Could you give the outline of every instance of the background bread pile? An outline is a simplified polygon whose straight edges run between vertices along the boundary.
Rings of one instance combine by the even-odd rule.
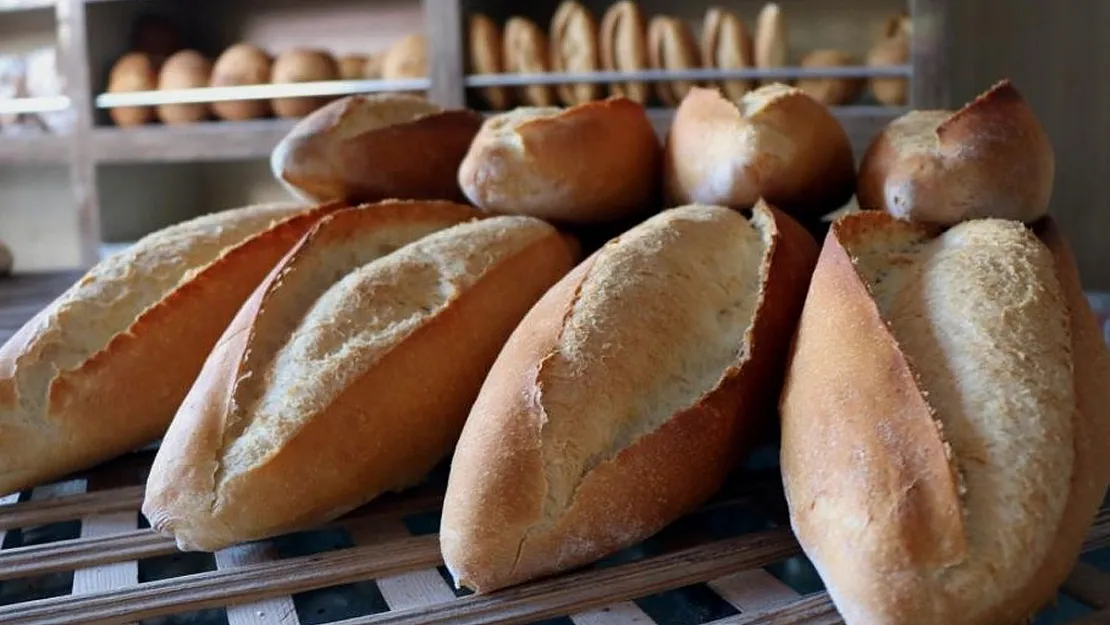
[[[585,5],[574,0],[565,0],[559,5],[546,27],[522,15],[512,16],[500,25],[483,13],[468,15],[468,70],[473,74],[632,72],[649,70],[740,69],[810,68],[902,65],[909,61],[910,21],[905,15],[890,16],[878,34],[864,33],[860,36],[875,37],[874,46],[863,59],[837,49],[813,49],[799,55],[797,42],[789,42],[785,11],[776,3],[768,3],[750,21],[727,9],[711,5],[698,27],[673,15],[645,15],[634,0],[622,0],[612,4],[600,15],[594,15]],[[707,82],[684,80],[606,84],[598,82],[551,85],[538,84],[515,87],[488,87],[478,90],[484,102],[494,110],[505,110],[514,104],[530,106],[573,105],[617,94],[641,103],[675,107],[693,86],[719,87],[735,102],[762,81],[742,80]],[[906,79],[808,78],[796,80],[796,86],[824,105],[847,105],[859,101],[867,92],[881,104],[901,105],[906,103]],[[762,82],[793,82],[781,77]]]
[[[238,209],[169,228],[97,267],[0,350],[0,491],[28,487],[103,460],[165,434],[146,485],[143,513],[183,549],[213,550],[327,522],[383,494],[417,485],[439,461],[451,464],[438,537],[444,562],[458,585],[487,593],[587,565],[652,536],[717,493],[753,445],[781,431],[782,474],[793,529],[848,624],[984,625],[1021,620],[1050,599],[1074,563],[1110,479],[1110,350],[1101,340],[1065,241],[1047,214],[1055,161],[1041,126],[1012,85],[1002,82],[959,111],[917,111],[895,121],[877,137],[857,171],[843,130],[826,107],[798,87],[770,82],[731,100],[721,89],[690,87],[663,142],[657,137],[642,103],[620,96],[559,107],[521,107],[485,118],[468,110],[446,110],[415,96],[353,96],[330,103],[300,122],[272,153],[272,173],[306,204]],[[846,203],[858,188],[860,209],[837,217],[823,235],[820,218]]]
[[[213,58],[197,50],[184,48],[179,34],[170,23],[158,22],[138,24],[131,50],[115,61],[108,75],[106,91],[111,93],[348,80],[379,79],[392,80],[423,78],[427,76],[427,47],[424,35],[410,34],[403,36],[386,49],[364,53],[337,55],[323,48],[297,47],[272,52],[249,42],[240,42],[228,47]],[[227,101],[165,105],[154,107],[116,107],[108,110],[115,125],[124,127],[142,125],[157,121],[168,124],[187,124],[212,119],[235,121],[269,117],[301,118],[337,98],[327,96],[300,97]]]

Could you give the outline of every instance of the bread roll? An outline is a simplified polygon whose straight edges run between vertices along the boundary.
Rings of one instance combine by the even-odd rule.
[[[158,69],[150,55],[140,52],[131,52],[119,58],[111,69],[106,90],[109,93],[118,93],[152,91],[158,88]],[[117,107],[109,109],[109,115],[116,125],[122,127],[140,126],[154,121],[154,107],[145,106],[139,107]]]
[[[293,48],[279,53],[273,63],[271,81],[275,84],[282,84],[336,80],[340,77],[337,61],[326,51],[301,48]],[[285,118],[297,118],[305,116],[329,102],[332,98],[324,96],[311,97],[279,98],[272,100],[272,107],[277,116]]]
[[[705,67],[726,70],[740,70],[754,67],[753,41],[745,25],[735,13],[718,7],[710,7],[706,13],[702,31],[701,54]],[[753,81],[743,80],[727,80],[720,83],[720,87],[729,99],[736,101],[754,87]]]
[[[649,209],[657,198],[656,183],[661,155],[660,143],[642,105],[623,98],[611,98],[563,109],[522,107],[488,118],[479,131],[458,170],[458,183],[471,203],[490,212],[525,214],[566,224],[591,224],[616,221]]]
[[[678,18],[661,15],[652,18],[648,27],[648,51],[651,67],[655,69],[676,71],[700,68],[701,64],[696,41],[688,25]],[[696,86],[696,82],[685,80],[667,80],[655,83],[655,89],[658,97],[667,106],[675,106],[690,90]]]
[[[447,203],[389,203],[340,211],[312,231],[261,285],[228,328],[175,419],[151,469],[143,510],[155,530],[174,537],[182,550],[213,550],[322,523],[387,492],[415,485],[450,452],[485,375],[513,328],[544,292],[574,265],[576,250],[554,228],[539,220],[518,216],[469,221],[475,214],[471,208]]]
[[[159,75],[158,90],[172,90],[202,88],[209,86],[212,70],[212,63],[200,53],[194,50],[182,50],[169,57],[162,66]],[[186,124],[201,121],[208,117],[210,109],[207,103],[161,105],[156,108],[157,117],[165,124]]]
[[[386,80],[396,80],[424,78],[428,77],[428,62],[426,37],[415,33],[403,37],[393,44],[387,51],[382,62],[382,77]]]
[[[347,96],[320,109],[299,122],[275,147],[270,160],[272,175],[294,195],[310,201],[340,199],[348,203],[369,202],[390,198],[463,200],[457,180],[459,166],[482,123],[481,115],[467,110],[445,110],[425,99],[410,95],[384,94],[371,96]]]
[[[591,73],[599,70],[598,27],[592,13],[580,3],[574,0],[564,0],[557,9],[552,19],[550,29],[550,55],[553,71],[567,73]],[[600,87],[599,83],[557,84],[556,90],[563,103],[568,106],[592,101],[598,98]]]
[[[943,232],[872,210],[840,218],[833,226],[813,276],[782,398],[782,468],[792,527],[847,624],[989,625],[1020,622],[1052,597],[1074,563],[1110,479],[1110,430],[1109,353],[1101,341],[1071,262],[1057,240],[1047,245],[1017,221],[990,219],[968,221]]]
[[[468,48],[470,63],[470,72],[476,74],[502,74],[505,67],[503,57],[501,30],[495,22],[484,14],[471,14],[468,18]],[[479,92],[493,110],[503,110],[509,107],[509,91],[502,87],[482,88]]]
[[[839,106],[853,103],[859,99],[866,85],[866,78],[804,78],[797,81],[796,86],[818,102],[827,106]],[[801,64],[802,68],[821,68],[850,67],[859,65],[848,52],[832,49],[821,49],[812,51],[804,57]]]
[[[646,24],[638,5],[630,0],[621,0],[610,5],[602,17],[599,34],[599,50],[601,66],[604,71],[637,72],[649,69],[646,36]],[[643,82],[623,82],[609,84],[610,95],[621,96],[642,104],[648,101],[648,85]]]
[[[1050,141],[1036,116],[1009,81],[1002,81],[956,112],[943,110],[913,111],[891,122],[872,142],[861,161],[858,184],[859,201],[861,208],[884,210],[897,217],[944,225],[982,217],[996,217],[1034,222],[1047,212],[1054,181],[1054,152]]]
[[[550,68],[548,58],[548,43],[546,37],[536,24],[526,18],[517,16],[509,19],[504,26],[503,56],[507,73],[541,73],[548,72]],[[547,85],[539,84],[517,88],[516,93],[519,100],[526,105],[543,107],[555,105],[555,101],[551,88]]]
[[[855,179],[854,157],[849,139],[839,123],[827,109],[798,89],[779,84],[770,84],[748,93],[737,104],[727,101],[717,90],[695,89],[683,101],[676,112],[667,140],[664,174],[668,200],[672,204],[709,203],[747,209],[762,197],[808,224],[847,203],[854,193]]]
[[[906,64],[910,58],[910,44],[912,29],[908,16],[898,15],[887,20],[881,37],[871,49],[866,60],[869,67],[881,67]],[[881,103],[893,106],[906,105],[908,82],[905,78],[871,78],[870,88],[875,98]]]
[[[386,52],[378,52],[368,56],[364,65],[364,73],[363,77],[367,79],[377,80],[382,79],[382,70]]]
[[[293,203],[250,207],[203,216],[150,234],[120,254],[107,258],[20,329],[0,350],[0,491],[6,493],[29,488],[94,465],[137,448],[161,436],[220,334],[257,284],[314,222],[337,207],[323,206],[308,210]]]
[[[211,87],[225,87],[269,84],[271,75],[272,61],[270,55],[259,47],[249,43],[238,43],[226,49],[217,59],[212,70]],[[269,100],[243,100],[241,101],[218,101],[211,104],[212,110],[217,117],[224,120],[237,121],[266,117],[272,112]]]
[[[589,563],[646,538],[714,494],[761,429],[773,424],[773,408],[790,341],[818,249],[812,237],[783,214],[760,203],[750,221],[729,208],[694,205],[670,209],[639,224],[599,250],[551,289],[523,320],[498,357],[467,420],[452,461],[439,534],[444,560],[456,583],[483,593]]]
[[[362,54],[347,54],[338,59],[339,78],[343,80],[360,80],[364,78],[365,72],[365,67],[368,57]]]
[[[787,32],[783,15],[779,5],[773,2],[766,4],[757,17],[755,31],[754,52],[755,64],[758,69],[768,70],[781,68],[787,66],[789,62],[789,48]],[[762,84],[771,84],[784,81],[780,79],[766,79]]]

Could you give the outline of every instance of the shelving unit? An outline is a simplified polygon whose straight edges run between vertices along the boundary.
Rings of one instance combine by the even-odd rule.
[[[73,116],[73,131],[60,135],[39,134],[0,136],[0,167],[16,164],[67,165],[78,227],[81,264],[86,266],[98,260],[102,236],[101,187],[104,167],[212,163],[262,161],[295,121],[284,119],[265,119],[242,122],[204,122],[181,126],[152,125],[125,129],[106,125],[106,108],[124,104],[195,101],[213,97],[271,97],[291,88],[304,95],[359,93],[422,88],[431,100],[448,108],[474,104],[467,91],[485,85],[527,81],[576,82],[583,76],[467,76],[464,22],[469,12],[478,11],[502,17],[519,10],[513,3],[471,0],[411,0],[413,14],[418,11],[428,43],[428,76],[425,82],[351,81],[237,88],[238,94],[205,89],[186,92],[101,93],[106,58],[119,53],[107,39],[122,32],[120,24],[105,24],[105,20],[141,10],[148,3],[165,7],[172,3],[143,0],[0,0],[0,12],[53,10],[59,54],[59,68],[66,85],[65,100]],[[944,39],[948,0],[909,0],[904,8],[914,23],[911,62],[905,67],[816,70],[784,69],[779,78],[792,78],[804,73],[821,77],[843,76],[846,72],[861,76],[904,75],[910,82],[910,100],[906,108],[859,105],[834,108],[859,154],[878,130],[908,109],[947,106]],[[231,3],[199,2],[195,11],[213,24],[219,11],[249,12],[263,5],[245,0]],[[543,26],[558,2],[546,1],[518,7]],[[682,11],[703,11],[709,2],[689,6],[657,0],[644,0],[644,11],[649,14],[681,6]],[[360,3],[345,0],[360,11],[396,11],[402,0]],[[759,72],[695,70],[698,78],[754,78]],[[673,110],[653,107],[649,113],[661,134],[669,126]],[[584,2],[599,15],[609,1]],[[806,0],[783,0],[784,12],[801,5]],[[682,74],[650,72],[648,77],[674,79]],[[896,0],[864,0],[864,4],[881,3],[902,8]],[[612,82],[616,75],[587,77],[598,82]],[[305,4],[289,0],[275,5],[303,8]],[[324,5],[342,4],[344,0],[332,0]],[[235,34],[219,33],[225,40]],[[750,5],[755,0],[735,0]]]

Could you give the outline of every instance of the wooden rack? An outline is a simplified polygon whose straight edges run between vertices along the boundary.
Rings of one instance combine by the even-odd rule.
[[[107,164],[195,162],[264,159],[293,123],[287,120],[270,119],[236,123],[202,123],[181,127],[151,126],[128,129],[97,125],[98,111],[122,94],[98,95],[91,70],[89,5],[104,4],[110,0],[0,0],[0,14],[17,11],[54,10],[60,70],[66,86],[63,107],[72,113],[73,130],[63,135],[0,137],[0,168],[7,164],[45,163],[68,165],[78,227],[82,266],[96,262],[102,237],[97,168]],[[466,0],[411,0],[420,3],[429,50],[428,98],[451,108],[467,104],[467,89],[490,79],[486,76],[466,76],[464,64],[463,26],[466,12],[483,3]],[[948,96],[942,77],[945,73],[944,37],[948,0],[908,0],[908,12],[915,23],[911,65],[893,70],[912,75],[909,106],[919,108],[947,105]],[[859,152],[879,129],[906,109],[898,107],[851,106],[835,109]],[[356,93],[404,88],[379,81],[348,81],[342,85],[317,83],[320,88],[330,93]],[[657,108],[651,114],[661,132],[669,125],[671,110]],[[0,107],[25,106],[26,102],[0,100]],[[864,76],[890,70],[862,68]],[[818,75],[833,75],[837,70],[817,70]],[[158,98],[158,92],[134,95]],[[734,73],[718,75],[748,76]]]
[[[138,510],[153,449],[145,449],[57,483],[0,498],[0,623],[7,625],[87,625],[107,623],[144,623],[164,625],[314,625],[542,623],[546,625],[804,625],[831,625],[841,621],[790,532],[773,449],[762,450],[712,501],[647,541],[587,568],[484,596],[454,590],[443,567],[436,535],[445,474],[442,468],[427,484],[398,496],[388,496],[324,527],[206,554],[178,552],[171,541],[152,532]],[[1110,509],[1101,510],[1085,544],[1086,554],[1063,587],[1057,603],[1038,616],[1037,625],[1110,623]],[[79,276],[70,274],[13,277],[0,283],[0,343]]]

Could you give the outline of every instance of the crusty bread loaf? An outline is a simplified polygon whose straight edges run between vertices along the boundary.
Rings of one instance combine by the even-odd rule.
[[[855,163],[850,142],[843,128],[827,109],[800,90],[780,84],[770,84],[748,93],[737,103],[730,102],[714,89],[694,89],[683,101],[677,110],[667,138],[664,175],[668,201],[673,205],[692,202],[749,208],[761,197],[807,224],[844,205],[853,196],[855,184]]]
[[[667,210],[639,224],[594,253],[546,294],[517,328],[495,363],[469,416],[453,458],[440,529],[441,546],[446,565],[459,585],[485,592],[588,563],[644,539],[712,495],[762,426],[771,423],[789,343],[818,250],[814,239],[786,215],[760,203],[750,221],[732,209],[694,205]]]
[[[59,298],[33,318],[0,349],[0,491],[5,493],[34,486],[127,452],[161,436],[195,378],[207,354],[243,302],[279,260],[316,220],[338,207],[326,205],[309,210],[291,203],[242,208],[200,217],[151,234],[123,252],[102,261]]]
[[[575,0],[563,0],[552,17],[549,36],[551,66],[553,72],[574,73],[589,73],[598,71],[600,63],[598,45],[598,26],[591,11]],[[568,106],[592,101],[598,98],[600,89],[599,83],[557,84],[556,91],[563,103]]]
[[[484,14],[476,13],[468,16],[468,40],[469,66],[472,74],[500,74],[504,72],[503,41],[500,27],[490,18]],[[510,91],[503,87],[487,87],[478,91],[493,110],[504,110],[510,106]]]
[[[1044,243],[1018,221],[993,219],[968,221],[943,232],[873,210],[843,216],[831,229],[812,279],[782,397],[782,470],[794,531],[848,625],[989,625],[1018,622],[1051,598],[1074,562],[1110,478],[1107,449],[1110,444],[1110,398],[1105,381],[1110,373],[1110,357],[1098,334],[1065,245],[1049,231]]]
[[[497,213],[525,214],[562,223],[584,224],[616,221],[651,207],[658,196],[656,183],[661,156],[660,143],[643,106],[624,98],[610,98],[563,109],[551,107],[523,107],[487,118],[458,169],[458,183],[471,202],[482,209]]]
[[[796,81],[797,87],[820,103],[829,106],[841,106],[854,103],[862,94],[867,82],[864,78],[844,77],[833,77],[829,78],[804,78]],[[801,68],[812,68],[854,67],[859,64],[850,54],[842,50],[832,49],[818,49],[810,52],[802,59]]]
[[[714,5],[707,10],[703,23],[701,45],[701,58],[705,67],[726,70],[749,69],[754,67],[753,39],[744,23],[735,13]],[[754,87],[753,82],[748,80],[727,80],[721,82],[719,86],[730,100],[738,101]]]
[[[503,31],[503,56],[506,73],[523,73],[528,74],[543,73],[550,70],[548,42],[543,32],[533,21],[521,16],[513,16],[505,23]],[[517,100],[529,106],[543,107],[555,105],[554,93],[551,87],[545,84],[535,84],[516,88]]]
[[[647,45],[649,62],[652,69],[677,71],[696,69],[702,66],[697,42],[688,24],[680,18],[666,15],[656,15],[649,21],[647,31]],[[678,104],[697,83],[689,80],[664,80],[655,83],[655,91],[662,103],[672,107]]]
[[[165,60],[160,69],[158,79],[158,90],[177,90],[209,87],[212,70],[212,62],[198,51],[186,49],[175,53]],[[209,116],[210,106],[206,103],[188,103],[186,104],[164,104],[156,107],[156,113],[159,120],[166,124],[187,124],[204,120]]]
[[[456,177],[459,166],[482,122],[480,114],[464,110],[446,110],[418,96],[391,94],[374,96],[349,96],[331,103],[302,120],[280,141],[271,154],[271,170],[275,178],[296,196],[314,201],[341,200],[351,204],[377,201],[389,198],[462,200]]]
[[[955,113],[945,110],[913,111],[891,122],[873,141],[861,161],[858,186],[860,208],[884,210],[900,218],[942,225],[951,225],[967,219],[994,217],[1033,222],[1047,213],[1054,180],[1054,152],[1050,141],[1036,116],[1009,81],[1002,81]]]
[[[868,52],[866,62],[868,66],[877,67],[906,64],[910,60],[912,32],[912,23],[906,13],[899,13],[887,19],[877,41]],[[889,78],[875,77],[870,79],[870,89],[876,100],[883,104],[895,106],[904,105],[907,101],[908,82],[906,78]]]
[[[243,307],[212,354],[168,432],[151,470],[142,510],[156,530],[174,537],[181,549],[211,550],[324,522],[387,492],[414,485],[450,452],[482,381],[506,338],[535,301],[573,266],[577,253],[574,244],[541,220],[515,216],[475,220],[474,208],[442,202],[390,202],[341,211],[320,223],[278,266]]]
[[[753,48],[755,62],[757,69],[771,70],[781,68],[789,64],[789,52],[788,33],[782,11],[778,4],[773,2],[767,2],[757,16]],[[780,80],[764,80],[762,84],[772,84]]]
[[[280,52],[275,58],[271,67],[271,83],[282,84],[336,80],[339,76],[339,67],[334,57],[324,50],[301,48],[292,48]],[[272,110],[279,118],[298,118],[308,115],[333,99],[331,96],[307,96],[303,97],[276,98],[271,101]]]
[[[140,52],[129,52],[118,59],[111,69],[106,89],[107,93],[116,93],[146,91],[153,91],[157,89],[158,79],[158,63],[148,54]],[[154,107],[142,106],[138,107],[114,107],[108,110],[110,117],[117,126],[126,127],[144,125],[154,120],[155,114]]]
[[[272,58],[264,49],[249,43],[243,42],[228,47],[215,61],[211,75],[211,87],[220,87],[260,85],[269,83],[271,74]],[[269,100],[215,101],[211,105],[212,110],[217,117],[224,120],[237,121],[266,117],[272,112]]]
[[[647,70],[649,65],[646,36],[646,22],[637,4],[632,0],[620,0],[609,6],[602,18],[599,29],[599,45],[602,70],[609,71],[633,72]],[[647,82],[624,82],[610,84],[610,94],[625,97],[642,104],[646,103],[649,94]]]

